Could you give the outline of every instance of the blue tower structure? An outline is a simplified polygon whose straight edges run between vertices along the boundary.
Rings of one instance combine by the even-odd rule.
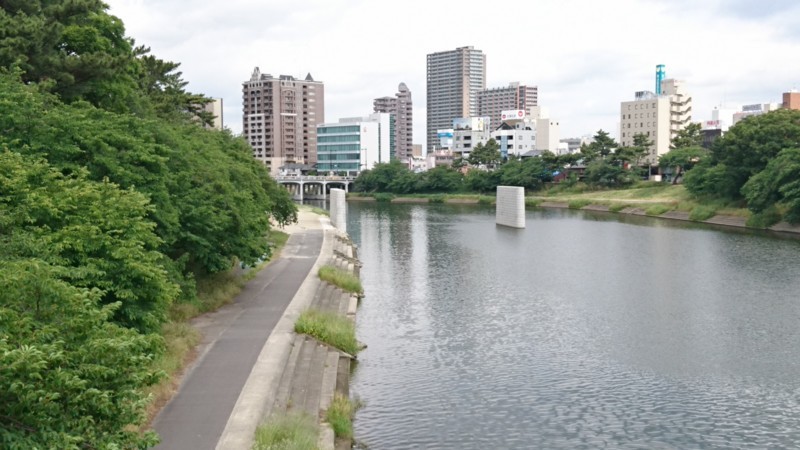
[[[665,77],[665,73],[664,69],[665,65],[659,63],[656,67],[656,85],[655,89],[656,95],[660,96],[662,92],[661,89],[661,83]]]

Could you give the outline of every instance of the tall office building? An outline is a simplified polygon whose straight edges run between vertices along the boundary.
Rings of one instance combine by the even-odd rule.
[[[486,89],[479,92],[478,97],[478,108],[480,116],[490,117],[493,124],[499,124],[503,122],[501,115],[502,111],[517,110],[523,110],[526,114],[530,114],[532,108],[538,106],[538,88],[535,86],[530,86],[522,85],[518,82],[511,82],[508,87]]]
[[[303,81],[284,74],[277,78],[267,74],[262,74],[257,66],[248,81],[243,82],[243,134],[250,144],[255,158],[265,163],[272,174],[277,174],[280,167],[288,163],[294,163],[314,165],[317,161],[317,144],[316,125],[324,122],[324,86],[322,82],[315,81],[309,73]]]
[[[478,93],[485,89],[486,79],[486,55],[470,46],[448,51],[427,54],[427,148],[432,151],[437,145],[437,130],[450,128],[454,119],[468,117],[478,117]]]
[[[686,91],[682,81],[671,79],[664,79],[663,66],[657,66],[656,78],[661,94],[648,91],[640,91],[635,93],[635,100],[621,103],[620,146],[632,146],[635,134],[643,134],[654,143],[643,162],[656,165],[659,157],[668,152],[673,138],[691,122],[692,99]]]
[[[386,113],[393,114],[395,118],[394,124],[395,146],[392,150],[392,157],[404,161],[410,161],[413,155],[413,108],[410,89],[404,83],[400,83],[397,94],[393,97],[382,97],[374,100],[374,112],[379,113]]]

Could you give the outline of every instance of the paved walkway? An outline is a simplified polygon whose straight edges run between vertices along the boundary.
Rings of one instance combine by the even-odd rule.
[[[258,404],[248,406],[248,399],[259,399],[284,356],[272,354],[270,347],[274,337],[274,329],[295,297],[316,263],[323,244],[323,226],[319,216],[301,210],[298,224],[286,228],[291,235],[279,258],[264,269],[249,283],[231,304],[196,321],[204,336],[199,357],[184,379],[178,392],[154,420],[154,427],[161,437],[161,443],[155,449],[172,450],[212,450],[218,448],[236,448],[240,445],[223,443],[236,441],[240,434],[250,432],[244,439],[252,439],[252,433],[263,412]]]

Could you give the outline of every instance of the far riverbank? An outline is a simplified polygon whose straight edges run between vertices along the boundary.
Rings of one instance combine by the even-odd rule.
[[[543,191],[526,196],[526,208],[557,208],[596,211],[654,217],[672,220],[686,221],[741,228],[800,234],[800,224],[793,225],[782,221],[767,228],[747,225],[751,214],[749,210],[695,199],[681,186],[648,183],[644,183],[640,187],[617,190],[583,191],[577,190]],[[347,201],[406,203],[422,204],[427,203],[479,204],[491,205],[495,203],[495,196],[475,194],[422,194],[400,195],[384,193],[375,193],[367,195],[349,194]]]

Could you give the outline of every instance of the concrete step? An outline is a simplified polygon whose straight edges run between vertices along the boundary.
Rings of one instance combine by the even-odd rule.
[[[273,411],[286,411],[290,391],[301,349],[306,338],[304,335],[295,335],[292,341],[292,348],[283,371],[282,375],[276,395]]]
[[[326,344],[316,343],[311,361],[305,394],[302,400],[298,397],[297,402],[298,406],[302,403],[304,411],[313,417],[319,417],[320,412],[319,407],[326,361],[329,347]]]
[[[315,339],[304,336],[302,347],[294,373],[292,377],[292,381],[287,402],[287,410],[303,411],[306,394],[309,387],[309,373],[317,344]]]
[[[334,349],[329,349],[327,353],[327,358],[325,364],[319,407],[320,411],[327,411],[333,399],[336,387],[337,374],[338,370],[338,364],[340,352]]]

